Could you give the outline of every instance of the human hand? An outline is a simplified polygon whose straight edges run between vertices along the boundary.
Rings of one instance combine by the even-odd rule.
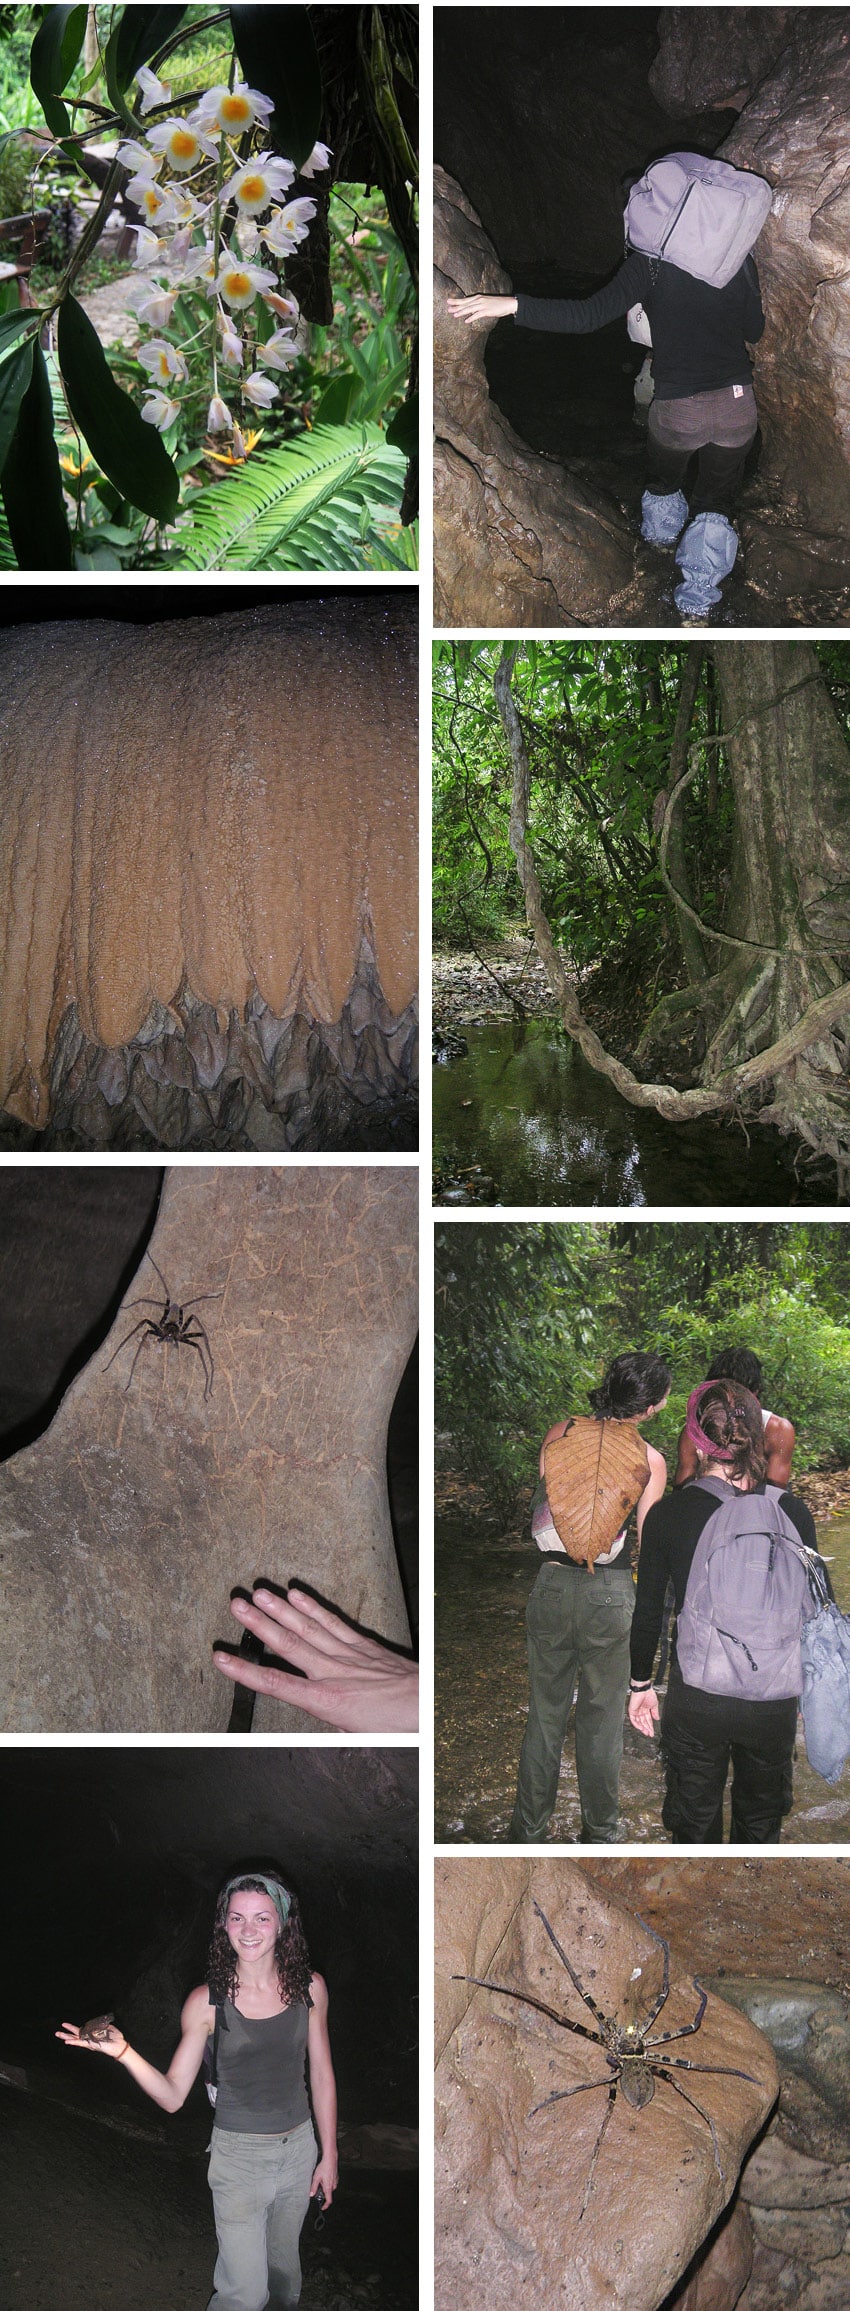
[[[654,1688],[651,1686],[641,1691],[630,1693],[628,1703],[628,1713],[630,1721],[634,1728],[647,1737],[653,1736],[660,1719],[660,1713],[658,1701]]]
[[[325,2208],[330,2206],[337,2186],[338,2178],[338,2160],[335,2148],[327,2153],[323,2152],[313,2174],[310,2189],[310,2198],[315,2199],[321,2188]]]
[[[447,308],[451,315],[469,325],[477,322],[498,319],[509,314],[516,314],[518,299],[514,296],[478,294],[468,297],[447,299]]]
[[[407,1656],[355,1628],[304,1591],[296,1588],[283,1597],[259,1582],[250,1601],[238,1594],[232,1598],[230,1609],[235,1619],[304,1674],[296,1675],[267,1663],[249,1661],[245,1655],[214,1648],[214,1665],[233,1682],[298,1706],[310,1714],[345,1732],[391,1732],[418,1730],[418,1666]]]
[[[126,2052],[128,2043],[122,2031],[116,2027],[111,2015],[105,2015],[79,2027],[65,2022],[55,2035],[62,2043],[109,2055],[117,2059]]]

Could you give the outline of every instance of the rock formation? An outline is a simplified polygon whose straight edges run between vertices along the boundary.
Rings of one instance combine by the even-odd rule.
[[[777,2075],[771,2051],[759,2033],[719,2000],[711,1999],[698,2032],[683,2043],[690,2060],[723,2068],[725,2077],[688,2075],[685,2090],[713,2118],[724,2179],[717,2172],[709,2123],[663,2079],[641,2109],[618,2093],[582,2216],[582,2202],[607,2101],[605,2053],[533,2010],[452,1977],[473,1973],[513,1986],[594,2029],[533,1908],[538,1901],[603,2013],[639,2022],[661,1984],[662,1953],[639,1921],[569,1862],[453,1861],[437,1865],[436,1944],[436,2311],[470,2311],[484,2300],[496,2311],[506,2311],[520,2299],[533,2311],[558,2303],[566,2311],[655,2311],[687,2267],[733,2190],[743,2156],[776,2097]],[[692,1980],[671,1957],[669,1995],[655,2027],[675,2031],[693,2021],[700,2001]],[[549,2094],[599,2077],[602,2089],[538,2109]],[[756,2084],[727,2074],[746,2070]]]
[[[240,613],[141,627],[99,621],[12,628],[0,648],[2,975],[0,1006],[0,1107],[67,1146],[338,1146],[347,1105],[387,1104],[406,1093],[414,1073],[417,853],[416,600],[399,591],[310,597]],[[341,1085],[341,1100],[328,1093],[329,1075]]]
[[[150,1251],[173,1300],[195,1311],[207,1334],[211,1386],[203,1346],[166,1344],[145,1326],[163,1314],[162,1285],[147,1253],[104,1345],[71,1386],[49,1431],[1,1470],[3,1726],[18,1731],[216,1730],[227,1726],[233,1691],[211,1665],[213,1639],[238,1640],[228,1607],[231,1590],[265,1576],[280,1586],[297,1577],[358,1621],[393,1641],[407,1643],[407,1623],[393,1545],[385,1478],[387,1422],[416,1326],[417,1173],[401,1168],[182,1166],[168,1172]],[[304,1713],[265,1699],[258,1704],[256,1726],[304,1728]]]

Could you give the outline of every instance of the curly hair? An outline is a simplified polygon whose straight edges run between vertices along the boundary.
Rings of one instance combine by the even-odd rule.
[[[264,1893],[268,1890],[263,1879],[246,1874],[229,1883],[217,1901],[208,1965],[208,1984],[211,2004],[220,2004],[234,2000],[238,1976],[238,1957],[227,1936],[225,1922],[230,1899],[235,1891],[255,1891]],[[285,1924],[279,1929],[274,1953],[282,2002],[312,2004],[309,1988],[312,1970],[296,1897],[291,1894],[289,1912]]]
[[[658,1353],[626,1352],[614,1359],[600,1384],[588,1393],[593,1414],[600,1419],[635,1419],[665,1397],[671,1385],[671,1372]]]
[[[732,1478],[747,1477],[752,1488],[764,1481],[766,1474],[762,1417],[758,1401],[749,1390],[730,1380],[720,1380],[700,1395],[699,1424],[707,1439],[719,1447],[723,1455],[723,1470]],[[708,1455],[698,1455],[704,1466]]]
[[[763,1369],[760,1359],[752,1352],[744,1348],[730,1348],[719,1352],[712,1361],[706,1376],[708,1380],[727,1379],[738,1383],[761,1400],[763,1386]]]

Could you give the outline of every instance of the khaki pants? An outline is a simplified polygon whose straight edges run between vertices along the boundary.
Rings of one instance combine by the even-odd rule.
[[[300,2297],[301,2271],[298,2246],[317,2157],[316,2142],[310,2120],[283,2136],[265,2136],[214,2129],[208,2177],[213,2196],[219,2252],[214,2275],[214,2292],[207,2311],[293,2311]]]

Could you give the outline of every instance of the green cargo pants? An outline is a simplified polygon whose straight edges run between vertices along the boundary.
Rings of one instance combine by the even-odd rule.
[[[617,1834],[625,1704],[630,1677],[630,1630],[636,1594],[629,1566],[596,1567],[593,1573],[564,1556],[545,1559],[527,1603],[526,1618],[530,1694],[529,1713],[521,1754],[515,1807],[507,1836],[511,1842],[531,1843],[543,1840],[556,1803],[561,1757],[573,1696],[577,1685],[575,1740],[583,1842],[608,1842]]]

